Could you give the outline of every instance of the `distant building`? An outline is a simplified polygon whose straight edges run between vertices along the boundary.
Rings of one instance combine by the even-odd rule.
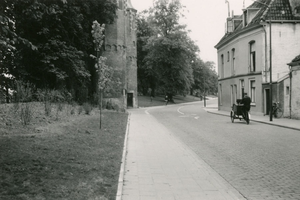
[[[105,98],[110,100],[117,104],[123,108],[134,107],[138,107],[137,88],[137,65],[136,34],[136,13],[137,11],[133,8],[130,0],[117,0],[118,9],[117,12],[117,17],[115,20],[114,24],[108,25],[106,26],[105,35],[105,39],[103,56],[107,57],[107,64],[114,67],[115,70],[114,77],[116,80],[118,78],[121,82],[121,84],[114,86],[110,91],[106,91],[104,95]]]
[[[284,116],[289,117],[290,87],[289,75],[290,69],[286,64],[288,63],[299,54],[300,46],[300,0],[258,0],[244,10],[242,16],[232,16],[227,18],[226,33],[221,39],[215,47],[218,51],[218,69],[219,77],[218,81],[219,105],[219,110],[230,111],[232,104],[236,103],[236,99],[243,99],[244,93],[248,93],[252,100],[251,107],[251,112],[262,115],[269,114],[270,108],[270,59],[272,62],[272,98],[273,102],[279,102],[284,111]],[[271,37],[272,50],[270,54],[270,35]]]

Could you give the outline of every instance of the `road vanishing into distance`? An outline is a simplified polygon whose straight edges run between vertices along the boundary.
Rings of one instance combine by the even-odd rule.
[[[233,124],[229,117],[208,113],[203,108],[203,102],[199,102],[188,104],[173,104],[162,107],[151,107],[144,112],[153,116],[164,126],[168,129],[183,143],[193,151],[247,199],[256,200],[276,200],[278,199],[287,200],[291,199],[300,200],[300,132],[295,130],[288,129],[255,122],[252,122],[248,125],[243,121],[236,120]],[[207,107],[216,106],[216,99],[207,101]]]

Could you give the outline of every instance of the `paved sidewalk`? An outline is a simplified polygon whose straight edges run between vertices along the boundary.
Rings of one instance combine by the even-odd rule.
[[[127,152],[124,164],[124,169],[121,169],[123,182],[121,189],[119,188],[117,199],[128,200],[191,200],[233,200],[244,199],[244,197],[192,151],[175,137],[162,125],[153,117],[145,113],[143,109],[137,109],[135,110],[130,110],[130,123],[128,131],[127,142],[125,149]]]
[[[282,127],[291,129],[298,130],[300,131],[300,120],[290,119],[286,118],[282,118],[276,119],[278,118],[273,118],[273,121],[270,121],[269,115],[263,116],[255,115],[250,112],[251,118],[250,123],[251,125],[251,121],[268,124],[270,125]],[[219,111],[217,108],[216,110],[217,105],[216,104],[216,106],[204,108],[208,113],[217,114],[230,117],[230,112],[228,111]]]

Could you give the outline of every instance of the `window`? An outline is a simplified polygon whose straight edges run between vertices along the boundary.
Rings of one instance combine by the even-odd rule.
[[[227,62],[231,61],[230,60],[230,52],[228,50],[227,55]]]
[[[221,75],[223,79],[224,77],[225,70],[224,67],[224,56],[222,53],[221,58]]]
[[[223,85],[219,84],[219,104],[222,105],[222,86]]]
[[[290,93],[290,87],[288,85],[286,88],[286,95],[289,95]]]
[[[256,51],[255,42],[256,41],[252,41],[249,43],[250,49],[250,70],[251,72],[255,72],[256,70],[256,54],[255,49]]]
[[[245,85],[244,84],[244,80],[240,80],[240,89],[241,87],[240,94],[240,95],[241,100],[244,96],[244,89]]]
[[[232,73],[234,76],[235,72],[235,50],[233,47],[232,52],[232,65],[231,63],[232,67]]]
[[[255,80],[250,80],[250,97],[252,101],[252,103],[255,103],[256,101],[256,95],[255,84]]]
[[[235,101],[234,100],[234,94],[233,85],[231,85],[231,105],[233,105]]]
[[[236,103],[237,97],[237,85],[235,84],[233,85],[231,85],[231,105]]]
[[[234,101],[236,104],[237,96],[237,85],[235,83],[234,88]]]

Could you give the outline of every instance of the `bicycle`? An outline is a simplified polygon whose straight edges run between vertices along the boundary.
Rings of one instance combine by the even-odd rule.
[[[281,118],[283,116],[283,112],[281,108],[279,106],[279,102],[274,102],[272,106],[272,113],[275,118]]]

